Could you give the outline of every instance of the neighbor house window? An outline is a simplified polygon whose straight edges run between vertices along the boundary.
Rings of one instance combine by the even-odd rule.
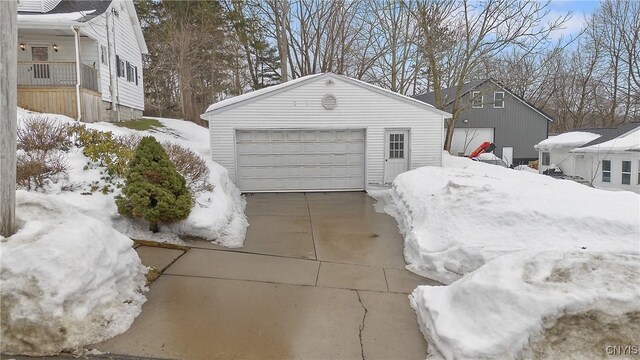
[[[548,152],[543,152],[542,155],[542,165],[548,166],[549,164],[550,166],[550,153]]]
[[[611,181],[611,161],[609,160],[603,160],[602,163],[602,180],[603,184],[605,182],[610,183]]]
[[[494,92],[494,108],[504,108],[504,92]]]
[[[103,65],[107,65],[108,61],[108,57],[107,50],[106,46],[102,45],[101,44],[100,51],[100,56],[101,62]]]
[[[116,57],[116,68],[118,76],[123,78],[126,76],[125,69],[125,61],[121,59],[117,54]]]
[[[129,62],[127,60],[126,65],[126,78],[128,82],[132,82],[134,81],[133,74],[133,68]]]
[[[631,181],[631,161],[622,161],[622,178],[621,182],[626,185],[630,185]]]
[[[482,92],[478,91],[473,91],[472,94],[472,107],[475,108],[482,108],[483,106],[483,97]]]

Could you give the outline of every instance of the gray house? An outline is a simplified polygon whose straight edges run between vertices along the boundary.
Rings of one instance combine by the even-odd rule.
[[[494,153],[505,161],[508,165],[524,163],[538,158],[538,152],[534,149],[535,145],[548,137],[548,125],[553,119],[548,115],[494,80],[488,79],[470,82],[463,85],[461,103],[462,110],[459,112],[451,148],[451,153],[455,155],[468,155],[483,142],[487,141],[495,143],[496,147]],[[455,87],[442,90],[446,105],[445,111],[451,112],[456,91]],[[430,92],[413,97],[424,102],[435,105],[435,92]]]

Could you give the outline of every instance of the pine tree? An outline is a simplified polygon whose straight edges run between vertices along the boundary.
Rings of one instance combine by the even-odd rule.
[[[193,199],[186,184],[184,177],[177,172],[175,166],[169,159],[164,149],[154,138],[149,136],[143,138],[137,148],[133,157],[129,163],[129,168],[122,191],[122,195],[115,200],[119,213],[131,217],[145,219],[150,225],[150,230],[157,232],[159,223],[173,222],[187,218],[193,204]]]

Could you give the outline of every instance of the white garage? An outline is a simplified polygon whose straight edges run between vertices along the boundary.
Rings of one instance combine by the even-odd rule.
[[[443,121],[451,115],[422,102],[346,77],[329,73],[308,76],[225,100],[211,105],[202,117],[209,122],[212,159],[228,169],[231,180],[244,192],[329,191],[345,191],[364,190],[373,185],[390,184],[399,173],[425,165],[441,166]]]

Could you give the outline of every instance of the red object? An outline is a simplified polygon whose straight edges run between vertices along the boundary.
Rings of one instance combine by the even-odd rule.
[[[492,152],[495,148],[495,144],[491,143],[487,141],[488,142],[484,142],[467,157],[472,158],[474,158],[478,156],[483,153],[485,153]]]

